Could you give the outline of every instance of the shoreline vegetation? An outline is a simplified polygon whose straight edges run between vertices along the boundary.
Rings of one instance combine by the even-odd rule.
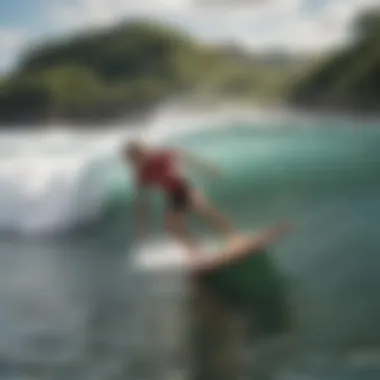
[[[380,85],[380,13],[378,9],[359,16],[352,26],[355,37],[350,44],[323,58],[293,56],[282,52],[259,54],[248,52],[235,43],[205,45],[179,30],[141,20],[127,22],[106,30],[88,32],[69,38],[50,41],[25,52],[15,70],[0,80],[0,125],[11,127],[18,125],[52,125],[55,121],[91,127],[127,119],[141,119],[164,103],[177,99],[196,99],[198,104],[221,100],[236,103],[268,106],[275,104],[308,112],[355,113],[366,115],[379,114]]]
[[[379,116],[380,110],[380,6],[358,16],[352,26],[352,40],[348,45],[338,49],[327,57],[324,61],[317,64],[307,75],[302,77],[294,84],[287,100],[289,104],[312,112],[319,111],[330,113],[344,113],[349,115],[370,116]]]

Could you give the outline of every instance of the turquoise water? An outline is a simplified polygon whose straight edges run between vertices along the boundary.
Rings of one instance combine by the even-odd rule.
[[[191,133],[165,139],[167,143],[183,146],[218,164],[224,172],[224,178],[214,182],[198,172],[192,177],[225,213],[244,230],[256,229],[285,218],[294,224],[294,230],[290,236],[271,250],[279,268],[290,284],[290,293],[297,321],[295,354],[274,379],[379,379],[380,373],[380,335],[380,299],[378,295],[380,287],[380,237],[379,233],[380,207],[380,126],[323,120],[315,121],[294,126],[284,121],[282,128],[266,128],[265,124],[231,125],[227,128]],[[142,343],[129,321],[150,307],[138,298],[148,283],[140,283],[129,271],[126,261],[130,248],[133,190],[128,176],[114,155],[99,153],[90,157],[70,186],[60,176],[49,182],[53,189],[40,198],[19,198],[8,181],[4,180],[1,187],[3,215],[12,217],[0,219],[4,231],[1,240],[0,333],[3,337],[0,349],[6,359],[0,369],[0,378],[17,378],[23,371],[41,373],[48,378],[90,378],[109,379],[107,373],[120,371],[130,378],[141,378],[133,364],[133,347],[139,346],[140,360],[156,363],[148,343]],[[55,230],[60,235],[22,236],[15,226],[33,224],[36,217],[42,227],[63,220]],[[89,142],[100,139],[89,136],[64,143],[64,151],[82,151],[88,149]],[[161,205],[158,198],[152,246],[159,250],[163,239],[160,235]],[[196,221],[192,221],[193,229],[201,234],[210,234]],[[3,149],[1,155],[7,159],[14,158],[14,154]],[[53,163],[51,173],[57,173],[62,166]],[[12,143],[16,147],[20,144],[15,138]],[[361,359],[349,360],[350,356]]]
[[[295,228],[293,234],[273,251],[279,264],[294,284],[294,291],[300,314],[300,330],[306,343],[331,347],[361,344],[376,344],[380,338],[380,330],[376,328],[380,310],[377,294],[380,284],[377,274],[380,242],[378,221],[380,213],[380,157],[379,153],[380,131],[375,129],[367,130],[333,126],[317,129],[289,129],[278,131],[254,131],[244,128],[238,128],[208,136],[205,140],[201,135],[183,144],[195,147],[200,153],[219,163],[226,173],[226,184],[221,185],[206,182],[206,187],[220,206],[245,229],[260,227],[280,219],[293,221]]]

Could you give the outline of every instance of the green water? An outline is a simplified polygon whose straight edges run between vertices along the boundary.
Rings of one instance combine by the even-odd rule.
[[[288,129],[280,131],[253,131],[240,127],[220,133],[210,134],[205,140],[201,135],[183,143],[187,146],[192,147],[205,156],[220,164],[226,174],[225,183],[219,185],[204,181],[204,186],[220,206],[224,210],[245,229],[262,226],[280,219],[287,219],[293,222],[295,227],[294,233],[282,243],[272,249],[272,254],[281,272],[291,282],[290,294],[297,322],[297,336],[300,346],[321,352],[324,358],[334,357],[337,353],[354,351],[359,347],[377,347],[380,341],[380,301],[378,296],[380,288],[379,268],[380,264],[380,129],[360,129],[330,125],[313,129]],[[344,376],[339,369],[323,371],[323,365],[307,364],[309,359],[298,359],[304,373],[321,372],[321,378],[328,378],[328,374],[343,378],[361,378],[367,376],[380,376],[376,369],[346,370]],[[380,356],[376,362],[379,369]]]
[[[380,263],[380,237],[379,233],[380,209],[380,130],[375,128],[362,129],[348,126],[331,126],[312,129],[290,128],[279,131],[254,130],[237,126],[222,132],[210,132],[205,135],[201,134],[172,142],[194,150],[219,165],[224,170],[225,176],[223,180],[214,183],[198,174],[195,179],[218,205],[245,230],[257,228],[281,219],[287,219],[294,223],[294,232],[285,241],[272,248],[272,255],[280,271],[289,281],[291,298],[297,322],[297,339],[302,347],[321,352],[323,358],[364,347],[377,347],[380,341],[380,301],[378,294],[380,287],[379,267]],[[359,372],[347,370],[344,378],[361,376]],[[204,233],[204,228],[198,228],[199,233]],[[344,370],[336,370],[338,375]]]
[[[380,330],[376,327],[380,316],[380,302],[377,295],[380,284],[378,274],[380,239],[379,235],[380,205],[380,130],[373,127],[332,126],[311,129],[299,128],[276,130],[252,129],[245,127],[233,126],[229,129],[190,136],[170,142],[196,151],[202,156],[219,165],[224,170],[224,178],[216,183],[197,173],[195,180],[224,212],[245,230],[257,228],[282,219],[292,221],[295,229],[290,237],[273,249],[275,259],[283,272],[294,284],[294,297],[299,308],[300,328],[305,340],[311,344],[341,345],[377,343],[380,339]],[[113,187],[114,200],[124,196],[124,179],[119,182],[114,179],[107,184]]]
[[[228,128],[187,134],[166,142],[193,150],[221,167],[225,177],[216,183],[199,173],[194,173],[193,179],[226,214],[245,230],[255,229],[283,219],[291,221],[295,227],[292,234],[268,251],[278,270],[289,285],[288,295],[292,303],[297,324],[296,330],[298,353],[289,365],[288,374],[303,373],[313,380],[348,379],[380,379],[380,357],[369,360],[366,352],[375,353],[380,342],[380,300],[379,296],[380,282],[379,270],[380,264],[380,124],[366,125],[324,121],[309,123],[305,122],[296,127],[289,125],[279,129],[270,126],[232,125]],[[95,191],[101,201],[101,206],[91,220],[85,220],[61,240],[20,243],[16,241],[1,240],[3,277],[2,289],[8,300],[18,297],[19,291],[4,286],[14,286],[14,279],[30,278],[30,283],[24,286],[25,300],[38,296],[42,304],[48,303],[46,296],[59,285],[65,290],[65,296],[57,291],[52,298],[62,305],[68,305],[59,312],[63,319],[71,320],[74,310],[90,303],[88,307],[103,311],[109,299],[122,288],[138,309],[142,285],[131,283],[124,285],[120,279],[128,277],[121,264],[128,254],[131,235],[133,189],[128,177],[116,158],[98,156],[81,175],[75,188],[75,210],[79,216],[84,203],[91,199]],[[160,225],[162,208],[159,200],[156,208],[153,247],[159,249],[162,241]],[[366,351],[364,364],[346,363],[341,356]],[[97,327],[77,328],[74,336],[91,336],[96,335]],[[126,323],[130,317],[131,309],[121,311],[116,307],[107,313],[119,316]],[[193,220],[192,227],[198,234],[209,234],[206,227]],[[12,318],[7,322],[1,321],[0,328],[10,335]],[[108,289],[100,302],[97,297],[103,284]],[[115,327],[117,336],[121,337],[127,330]],[[27,274],[33,269],[40,274],[32,278]],[[294,379],[297,377],[285,377],[284,373],[276,379]],[[40,288],[30,286],[38,282]],[[78,301],[78,294],[86,294]]]

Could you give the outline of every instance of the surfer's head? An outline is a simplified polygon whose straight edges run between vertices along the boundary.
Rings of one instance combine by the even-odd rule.
[[[122,151],[124,158],[133,163],[138,163],[142,161],[146,155],[147,149],[143,142],[135,140],[134,141],[130,141],[126,142],[123,146]]]

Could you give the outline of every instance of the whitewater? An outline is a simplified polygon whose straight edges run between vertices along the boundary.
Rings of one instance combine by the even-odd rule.
[[[380,158],[378,151],[380,140],[380,123],[349,120],[337,117],[312,117],[287,111],[228,108],[200,111],[170,106],[162,110],[143,125],[120,124],[91,132],[57,126],[52,131],[20,129],[16,132],[1,134],[0,149],[0,352],[4,363],[0,368],[0,379],[38,378],[107,379],[117,376],[134,379],[155,378],[169,369],[178,369],[178,358],[170,347],[166,352],[160,345],[164,333],[157,321],[169,301],[172,310],[184,301],[186,286],[178,276],[164,279],[151,273],[137,273],[130,263],[133,188],[128,169],[124,167],[118,155],[120,144],[127,139],[138,137],[154,143],[184,146],[220,165],[226,178],[218,184],[195,172],[192,177],[243,230],[259,228],[280,219],[289,219],[295,224],[295,232],[271,252],[278,266],[291,284],[291,295],[298,321],[298,353],[289,364],[275,375],[277,379],[377,379],[380,372],[380,357],[376,354],[380,335],[377,325],[380,315],[378,267],[380,263],[378,224],[380,212]],[[169,255],[175,248],[161,232],[162,203],[160,196],[156,195],[152,238],[142,249],[145,254]],[[197,221],[192,221],[192,227],[199,234],[209,234]]]

